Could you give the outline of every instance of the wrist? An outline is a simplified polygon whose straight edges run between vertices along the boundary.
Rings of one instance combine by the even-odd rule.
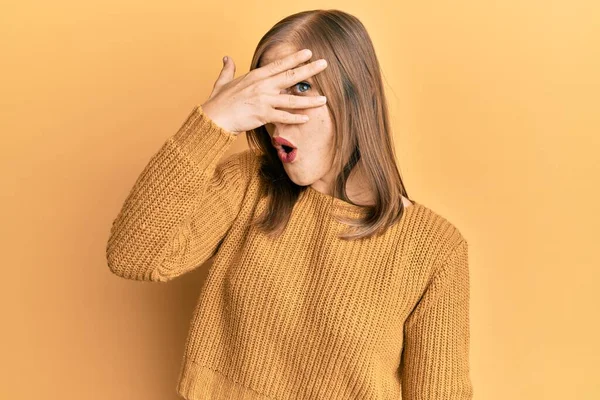
[[[240,132],[235,131],[235,130],[227,125],[226,119],[221,116],[214,110],[210,104],[205,103],[200,105],[201,108],[206,117],[207,117],[216,125],[220,128],[229,133],[236,135],[238,135]]]

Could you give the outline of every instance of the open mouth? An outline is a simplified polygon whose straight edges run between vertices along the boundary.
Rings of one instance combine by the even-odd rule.
[[[273,146],[277,149],[277,153],[282,162],[287,163],[292,162],[295,160],[298,150],[293,144],[286,139],[281,137],[277,137],[272,139]]]
[[[297,148],[282,144],[279,148],[278,151],[278,155],[281,161],[285,163],[293,162],[295,159],[297,155]]]

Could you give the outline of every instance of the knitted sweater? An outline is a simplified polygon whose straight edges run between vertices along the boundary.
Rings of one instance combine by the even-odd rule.
[[[261,214],[267,205],[258,183],[258,158],[250,149],[222,158],[237,137],[208,118],[197,104],[176,133],[172,134],[152,157],[133,186],[112,225],[105,250],[109,269],[119,277],[142,281],[167,282],[198,267],[215,256],[192,316],[176,392],[187,400],[329,400],[333,399],[406,400],[471,400],[473,391],[469,374],[469,282],[467,241],[454,225],[419,202],[405,208],[402,218],[382,235],[351,242],[336,237],[348,227],[334,219],[331,212],[360,216],[364,209],[308,187],[300,194],[286,229],[280,237],[272,240],[249,224],[253,216]]]

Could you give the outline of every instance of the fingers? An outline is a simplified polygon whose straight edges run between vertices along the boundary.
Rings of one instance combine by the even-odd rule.
[[[313,62],[294,69],[289,69],[272,78],[274,80],[273,84],[280,89],[285,89],[301,81],[310,78],[323,70],[327,67],[327,63],[325,59],[320,59]]]
[[[249,72],[254,76],[252,80],[261,80],[271,76],[273,76],[296,66],[301,63],[309,60],[313,53],[308,49],[304,49],[289,55],[281,59],[278,59],[268,64]]]
[[[268,121],[271,123],[275,122],[287,124],[298,124],[307,122],[309,118],[305,115],[301,114],[295,114],[279,110],[272,109],[268,116]]]
[[[288,95],[280,94],[282,95],[269,96],[269,103],[272,107],[283,108],[299,109],[315,107],[321,106],[326,103],[326,96],[300,96]]]

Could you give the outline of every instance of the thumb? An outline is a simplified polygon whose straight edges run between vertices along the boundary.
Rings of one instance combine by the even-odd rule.
[[[233,61],[230,57],[225,56],[223,59],[223,66],[219,76],[215,84],[215,88],[219,87],[226,84],[234,79],[235,71],[236,67]]]

